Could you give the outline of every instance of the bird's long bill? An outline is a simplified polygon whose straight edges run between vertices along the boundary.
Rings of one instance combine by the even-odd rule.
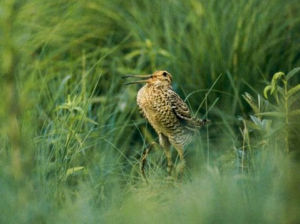
[[[151,78],[152,75],[126,75],[122,76],[123,79],[128,78],[140,78],[140,80],[129,82],[123,84],[128,85],[140,83],[146,83],[149,78]]]

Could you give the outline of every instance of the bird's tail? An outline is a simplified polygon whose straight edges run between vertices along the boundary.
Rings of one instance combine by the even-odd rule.
[[[208,124],[209,122],[210,124],[210,120],[205,119],[201,120],[203,119],[193,118],[195,119],[191,120],[189,126],[190,126],[195,129],[201,128],[202,127]]]
[[[210,120],[205,119],[201,120],[203,119],[193,118],[195,119],[190,120],[187,125],[186,127],[190,130],[194,132],[195,131],[196,131],[200,128],[208,124],[209,122],[210,124]]]
[[[210,121],[210,120],[205,119],[201,120],[203,119],[195,119],[195,126],[197,127],[201,127],[206,125],[211,122]]]

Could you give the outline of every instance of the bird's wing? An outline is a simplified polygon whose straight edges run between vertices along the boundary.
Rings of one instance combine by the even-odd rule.
[[[171,105],[173,111],[178,118],[183,120],[188,121],[192,120],[192,117],[188,107],[186,103],[172,90],[167,90],[169,91],[168,93],[169,101]]]
[[[172,109],[174,113],[181,122],[188,128],[195,129],[196,127],[200,127],[204,125],[205,123],[206,122],[199,119],[193,118],[187,105],[180,97],[179,95],[172,90],[169,90],[168,97],[169,95],[169,101],[171,105]]]

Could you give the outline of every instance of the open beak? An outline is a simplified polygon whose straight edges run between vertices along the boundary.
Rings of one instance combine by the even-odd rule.
[[[122,76],[123,79],[132,78],[138,78],[140,79],[135,81],[124,83],[126,85],[141,83],[146,83],[148,79],[152,77],[151,73],[150,75],[126,75]]]

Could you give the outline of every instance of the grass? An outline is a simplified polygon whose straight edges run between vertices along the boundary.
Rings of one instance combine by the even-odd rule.
[[[225,223],[299,223],[299,126],[299,73],[292,69],[300,66],[300,31],[299,3],[293,0],[239,1],[212,0],[166,1],[141,1],[99,0],[95,1],[39,0],[26,1],[2,0],[0,4],[0,97],[0,196],[1,223]],[[186,150],[187,167],[182,181],[171,181],[167,179],[165,159],[161,150],[157,149],[149,157],[146,169],[149,184],[145,183],[139,171],[139,159],[144,148],[158,137],[138,112],[135,101],[136,93],[139,87],[124,87],[121,75],[131,73],[149,73],[157,69],[166,69],[174,75],[174,88],[187,102],[194,113],[201,117],[207,116],[213,123],[201,131],[194,141]]]

